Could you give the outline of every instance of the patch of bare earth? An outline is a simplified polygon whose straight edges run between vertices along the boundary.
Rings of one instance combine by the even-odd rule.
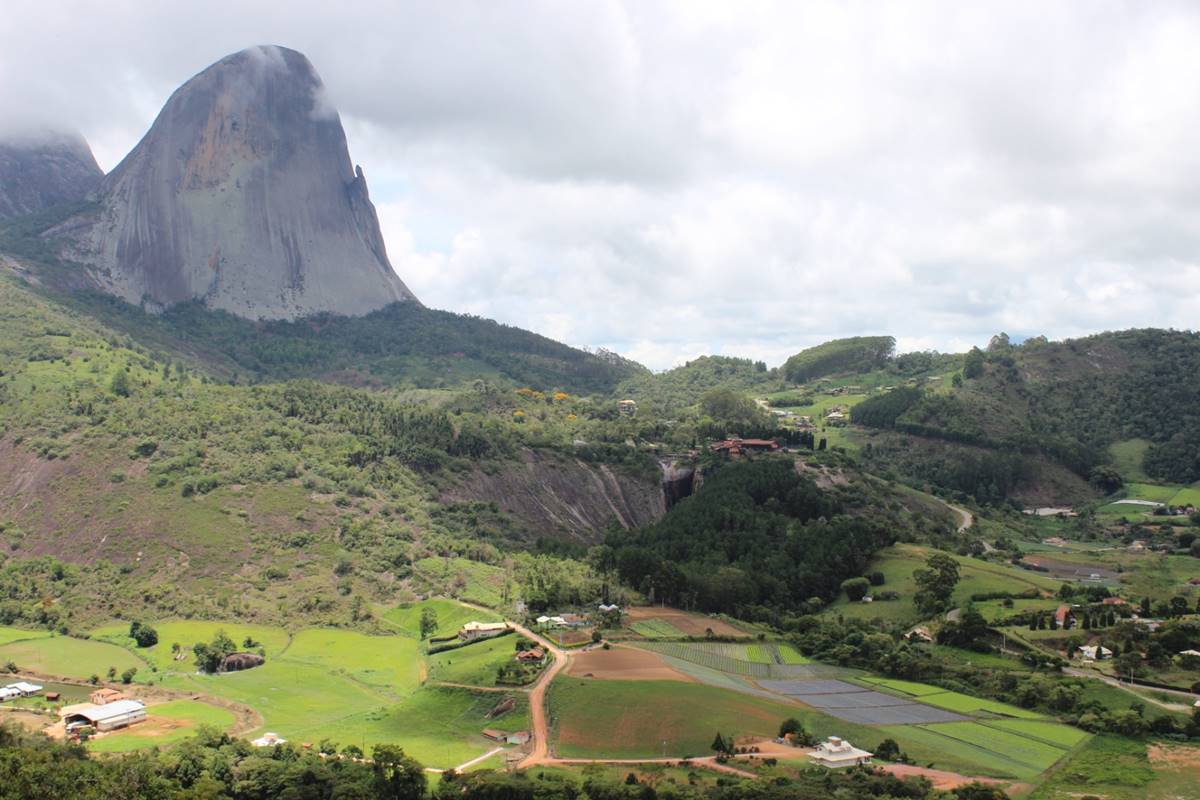
[[[571,676],[613,680],[672,680],[684,682],[695,682],[693,678],[670,667],[658,654],[628,648],[619,647],[608,650],[595,649],[579,653],[573,657],[568,672]]]
[[[661,620],[688,636],[706,636],[709,629],[715,636],[747,637],[749,634],[722,620],[667,607],[633,607],[628,609],[627,615],[630,622],[653,620]]]

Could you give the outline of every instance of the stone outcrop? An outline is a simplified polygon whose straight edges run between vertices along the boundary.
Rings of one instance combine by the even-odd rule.
[[[8,219],[38,212],[52,207],[81,201],[100,183],[103,175],[86,141],[79,134],[41,131],[7,136],[0,140],[0,219]]]
[[[417,301],[391,267],[362,169],[352,165],[339,115],[328,103],[324,85],[305,55],[280,47],[254,47],[221,59],[176,89],[144,138],[98,188],[98,209],[65,222],[47,234],[63,238],[62,255],[85,266],[98,288],[155,311],[192,299],[252,319],[292,319],[325,312],[357,316],[398,301]]]

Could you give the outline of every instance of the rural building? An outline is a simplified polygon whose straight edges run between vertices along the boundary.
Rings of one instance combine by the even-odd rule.
[[[603,604],[603,603],[598,606],[599,610],[604,613],[608,613],[614,611],[620,611],[621,609],[619,605],[615,604]]]
[[[508,733],[506,732],[495,729],[486,728],[481,731],[482,736],[493,741],[502,742],[507,739]]]
[[[494,636],[498,635],[508,630],[508,624],[505,622],[493,622],[487,623],[474,621],[470,621],[462,626],[458,635],[462,640],[472,640]]]
[[[743,439],[739,437],[730,437],[730,438],[711,444],[711,450],[733,457],[737,457],[750,452],[768,452],[778,450],[780,446],[777,441],[760,439]]]
[[[15,690],[19,696],[29,697],[34,695],[43,690],[42,686],[23,681],[19,681],[8,685],[4,688]]]
[[[273,732],[266,732],[264,735],[251,741],[250,744],[256,747],[268,747],[286,743],[287,740],[281,737],[277,734]]]
[[[15,699],[21,696],[17,690],[7,687],[0,687],[0,702],[4,702]]]
[[[138,700],[120,700],[99,706],[89,703],[65,707],[61,712],[69,732],[78,727],[89,725],[101,732],[119,729],[144,721],[146,717],[146,706]]]
[[[109,688],[101,688],[91,692],[89,697],[90,701],[93,705],[101,706],[113,702],[130,699],[125,694],[117,690]]]
[[[848,742],[839,737],[831,736],[815,748],[809,755],[810,760],[817,764],[830,768],[837,768],[853,766],[867,763],[874,756],[870,752],[854,747]]]
[[[515,659],[519,662],[528,663],[541,662],[545,655],[544,650],[540,647],[535,647],[528,650],[521,651],[515,654]]]
[[[1054,615],[1054,624],[1057,629],[1068,629],[1074,626],[1076,620],[1073,612],[1070,607],[1071,606],[1063,605],[1057,608]]]
[[[1105,597],[1102,602],[1103,605],[1112,606],[1119,606],[1128,605],[1128,603],[1125,599],[1118,597]]]
[[[1112,657],[1112,651],[1105,647],[1098,645],[1080,646],[1079,651],[1083,658],[1087,660],[1101,660]]]
[[[1200,651],[1191,649],[1179,651],[1179,655],[1187,657],[1193,657],[1200,658]]]
[[[905,634],[904,638],[909,641],[916,641],[928,643],[933,643],[933,637],[927,627],[917,627]]]
[[[521,745],[527,744],[531,738],[530,732],[526,731],[521,731],[517,732],[511,733],[505,737],[505,740],[508,744]]]
[[[635,416],[637,411],[637,402],[631,399],[624,399],[617,402],[618,412],[625,416]]]
[[[846,414],[840,411],[833,411],[825,416],[825,423],[829,425],[836,426],[846,425],[847,420]]]

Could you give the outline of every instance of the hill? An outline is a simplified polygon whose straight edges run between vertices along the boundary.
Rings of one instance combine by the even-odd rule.
[[[788,358],[780,370],[784,376],[793,383],[803,383],[835,373],[855,373],[866,372],[885,366],[894,355],[895,339],[889,336],[867,336],[833,340],[802,351]]]

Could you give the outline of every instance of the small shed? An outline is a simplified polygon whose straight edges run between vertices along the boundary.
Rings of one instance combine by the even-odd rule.
[[[90,701],[94,705],[101,706],[106,705],[112,702],[129,699],[127,695],[115,689],[105,687],[92,691],[89,697]]]
[[[506,732],[495,729],[486,728],[481,731],[481,735],[490,740],[501,742],[505,741],[508,735]]]

